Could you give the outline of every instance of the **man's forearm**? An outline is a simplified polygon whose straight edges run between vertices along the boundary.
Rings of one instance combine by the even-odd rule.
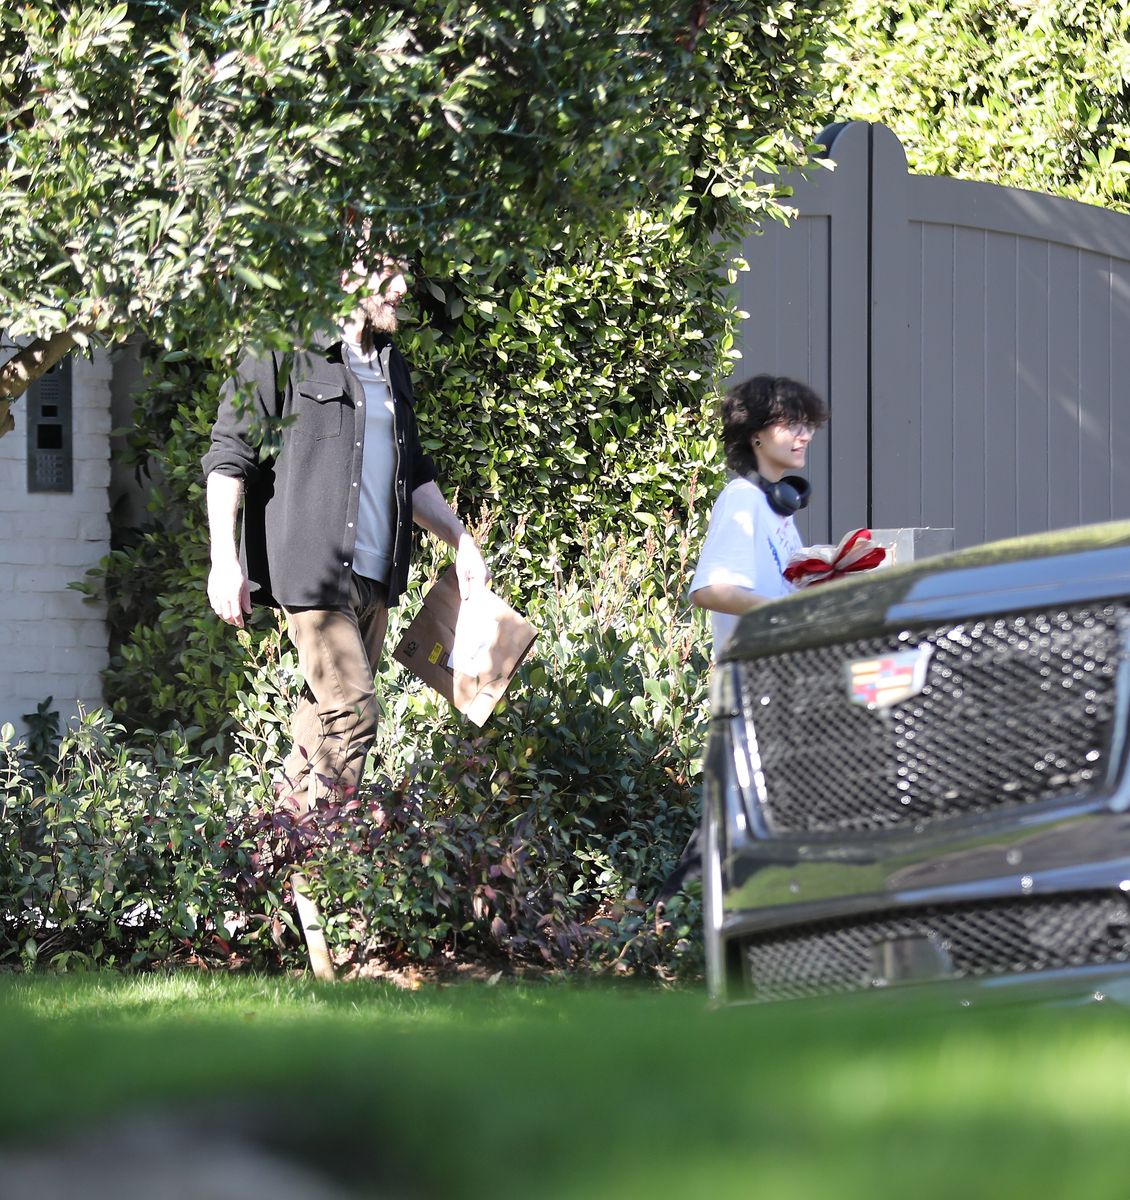
[[[206,497],[212,563],[233,560],[239,557],[235,534],[236,519],[244,485],[240,478],[214,472],[208,474]]]
[[[213,610],[226,622],[240,628],[244,626],[244,618],[251,610],[249,583],[239,561],[235,535],[235,523],[243,487],[242,479],[213,471],[208,475],[206,492],[211,551],[211,565],[207,586],[209,602]]]
[[[466,600],[472,596],[476,588],[483,587],[489,582],[491,574],[474,539],[448,504],[434,481],[417,487],[412,494],[414,521],[456,549],[455,564],[462,599]]]
[[[416,488],[412,494],[413,518],[416,523],[453,547],[458,547],[461,538],[467,535],[467,531],[462,522],[445,500],[437,485],[433,482],[429,482]]]

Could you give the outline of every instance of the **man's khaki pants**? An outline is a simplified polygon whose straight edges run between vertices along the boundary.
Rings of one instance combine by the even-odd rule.
[[[292,749],[284,765],[284,797],[300,812],[310,811],[319,802],[342,798],[359,785],[366,756],[377,731],[378,710],[373,681],[388,625],[387,589],[384,584],[353,574],[350,607],[344,610],[285,609],[289,634],[295,646],[305,683],[292,724]]]

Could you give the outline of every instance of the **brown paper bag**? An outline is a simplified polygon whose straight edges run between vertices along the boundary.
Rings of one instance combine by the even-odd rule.
[[[461,600],[455,568],[451,565],[425,595],[423,605],[404,632],[394,651],[394,658],[452,703],[456,709],[480,727],[487,720],[534,642],[535,632],[526,620],[489,589],[479,588],[471,600]]]

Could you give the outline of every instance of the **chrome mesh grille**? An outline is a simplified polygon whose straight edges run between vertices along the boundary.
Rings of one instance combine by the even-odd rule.
[[[760,762],[755,774],[769,834],[882,831],[1093,790],[1105,779],[1115,706],[1115,686],[1127,610],[1121,603],[1096,608],[1020,614],[788,653],[740,663],[744,712]],[[922,692],[888,708],[872,710],[849,702],[848,662],[881,657],[927,644],[933,648]]]
[[[790,999],[871,988],[881,975],[885,947],[905,939],[926,939],[949,966],[945,978],[972,978],[1130,962],[1130,912],[1121,893],[1080,893],[973,904],[938,906],[809,924],[753,938],[743,945],[752,997],[759,1000]]]

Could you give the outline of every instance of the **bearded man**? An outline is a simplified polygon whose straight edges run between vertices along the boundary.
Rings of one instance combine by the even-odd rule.
[[[253,601],[283,608],[305,682],[292,724],[292,745],[279,786],[282,801],[300,813],[356,787],[377,728],[378,708],[373,683],[387,628],[388,614],[406,587],[414,521],[453,547],[463,599],[490,579],[480,551],[436,484],[434,466],[419,442],[409,369],[392,341],[406,284],[399,264],[386,261],[372,274],[357,264],[343,287],[363,294],[353,312],[339,324],[340,338],[328,347],[245,359],[224,389],[210,448],[203,458],[211,548],[208,599],[220,619],[241,628]],[[259,435],[269,419],[281,420],[281,434],[264,448]],[[234,528],[242,499],[242,529],[237,550]]]

